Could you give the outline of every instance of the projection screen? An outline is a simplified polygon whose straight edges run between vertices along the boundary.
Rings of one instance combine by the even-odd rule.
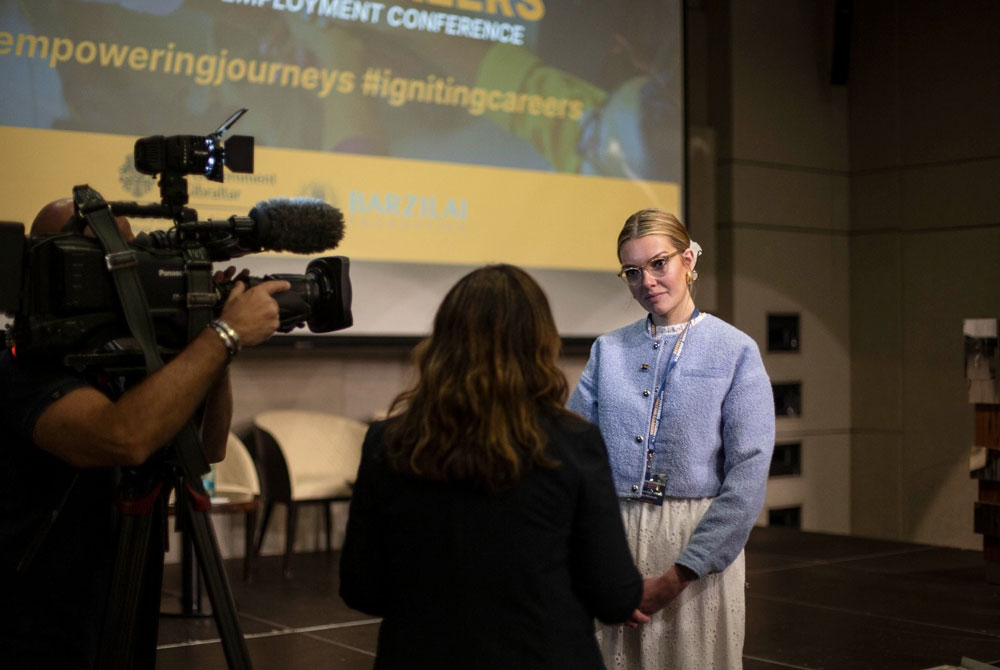
[[[75,184],[89,184],[108,200],[157,201],[156,178],[135,172],[132,152],[136,139],[154,135],[207,135],[239,107],[249,111],[229,132],[256,138],[254,174],[225,173],[223,183],[188,176],[190,204],[203,220],[243,216],[259,201],[277,197],[317,196],[342,210],[347,234],[332,254],[350,257],[355,326],[334,335],[423,336],[445,291],[468,270],[486,263],[516,263],[543,284],[564,337],[590,337],[628,322],[639,314],[618,277],[614,241],[624,219],[637,209],[653,206],[681,213],[684,173],[682,10],[680,0],[436,0],[372,2],[353,0],[3,0],[0,4],[0,130],[4,155],[0,172],[0,219],[28,224],[45,202],[70,195]],[[309,257],[262,252],[232,261],[255,274],[304,271]],[[140,219],[132,227],[146,231],[168,228],[171,221]]]

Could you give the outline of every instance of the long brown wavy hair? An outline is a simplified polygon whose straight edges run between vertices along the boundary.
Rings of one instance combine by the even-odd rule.
[[[526,469],[535,466],[550,468],[559,465],[546,451],[547,437],[539,419],[569,413],[563,408],[568,392],[567,380],[556,363],[561,343],[544,291],[526,272],[514,266],[502,264],[483,267],[466,275],[447,293],[435,315],[432,335],[413,350],[418,376],[416,383],[393,400],[386,436],[386,456],[390,467],[399,472],[434,481],[472,483],[495,491],[515,484]]]

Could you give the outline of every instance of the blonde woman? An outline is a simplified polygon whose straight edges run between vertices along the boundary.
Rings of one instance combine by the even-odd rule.
[[[698,311],[692,292],[700,249],[674,215],[655,209],[646,209],[629,216],[619,236],[617,248],[622,277],[634,299],[649,313],[644,319],[598,338],[568,406],[598,425],[607,445],[616,489],[632,553],[647,582],[641,611],[654,615],[651,622],[638,628],[602,626],[598,634],[606,666],[611,670],[723,669],[741,668],[745,618],[743,546],[762,507],[774,438],[773,394],[756,344],[745,334],[716,317]]]

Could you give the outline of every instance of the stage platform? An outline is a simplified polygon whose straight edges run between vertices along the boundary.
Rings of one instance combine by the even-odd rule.
[[[1000,586],[987,584],[981,554],[975,551],[773,528],[756,528],[747,546],[747,633],[744,655],[744,670],[921,670],[961,666],[963,658],[1000,666]],[[292,579],[282,578],[280,556],[257,559],[251,584],[243,583],[241,558],[225,561],[254,668],[367,670],[372,667],[379,621],[349,609],[339,600],[336,560],[319,553],[295,555]],[[157,670],[203,670],[227,668],[213,618],[161,617]],[[176,609],[180,594],[179,566],[167,565],[163,599],[164,609]]]

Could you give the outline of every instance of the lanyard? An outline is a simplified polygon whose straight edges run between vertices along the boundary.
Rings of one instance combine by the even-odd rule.
[[[651,420],[648,447],[650,455],[655,451],[655,438],[659,427],[662,410],[662,405],[670,373],[677,363],[682,353],[689,329],[694,320],[699,316],[699,310],[695,307],[694,312],[682,331],[675,344],[662,379],[660,387],[655,397]]]

